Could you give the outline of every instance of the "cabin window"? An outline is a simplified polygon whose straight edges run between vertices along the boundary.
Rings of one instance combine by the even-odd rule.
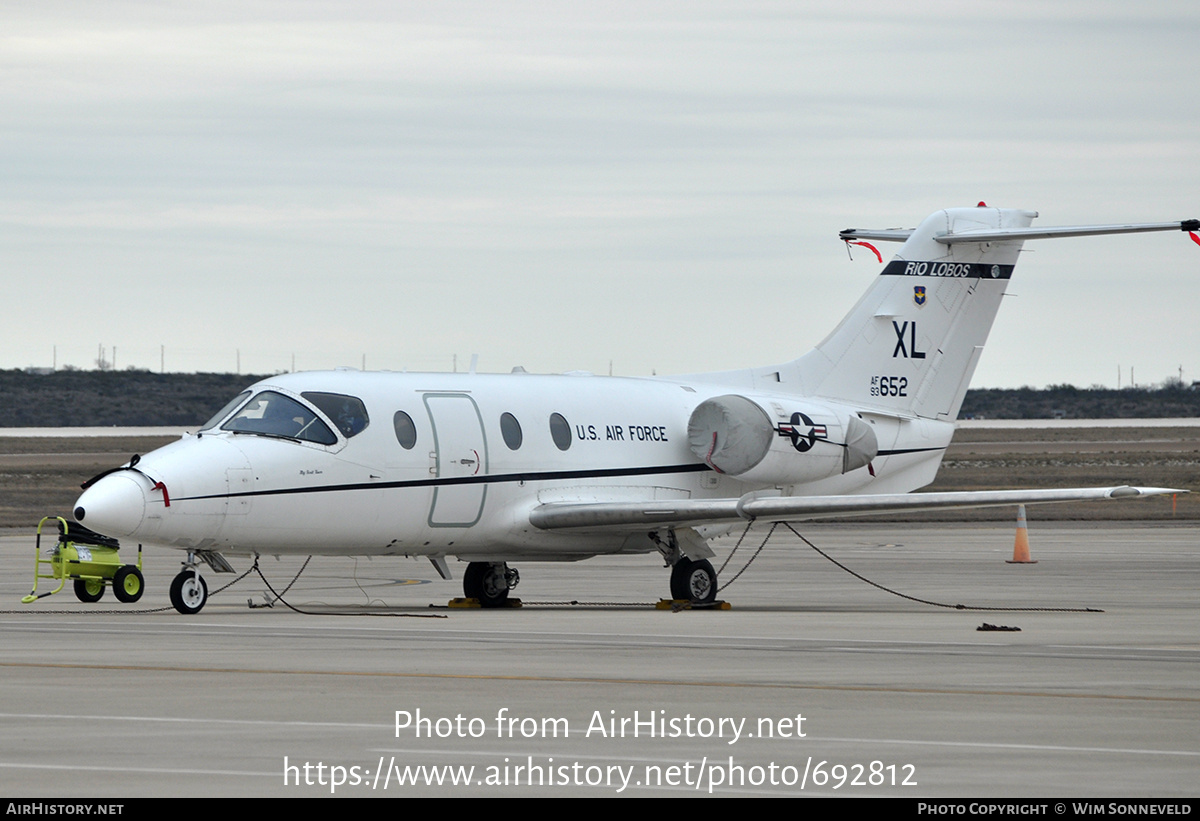
[[[417,439],[417,431],[414,423],[411,417],[405,411],[397,411],[393,419],[395,434],[400,445],[406,450],[410,450],[415,446]]]
[[[300,395],[311,402],[331,420],[346,438],[351,438],[364,430],[369,425],[369,418],[363,402],[356,397],[333,393],[305,392]]]
[[[203,431],[214,427],[238,406],[242,403],[249,397],[251,392],[247,390],[239,394],[206,422],[199,430]]]
[[[567,420],[560,413],[553,413],[550,417],[550,432],[555,445],[561,450],[566,451],[571,445],[572,434]]]
[[[327,445],[335,444],[338,438],[313,411],[294,399],[273,391],[263,391],[252,398],[241,410],[221,427],[227,431],[293,439]]]
[[[506,412],[500,418],[500,422],[501,432],[505,443],[510,450],[516,450],[520,448],[523,440],[523,434],[519,422],[513,414]]]

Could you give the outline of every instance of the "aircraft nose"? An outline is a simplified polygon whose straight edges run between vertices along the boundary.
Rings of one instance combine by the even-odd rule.
[[[146,493],[137,475],[125,472],[102,477],[79,497],[74,508],[74,518],[90,529],[111,537],[127,537],[135,535],[145,516]]]

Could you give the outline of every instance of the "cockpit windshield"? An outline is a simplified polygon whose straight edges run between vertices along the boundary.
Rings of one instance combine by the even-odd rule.
[[[282,437],[326,445],[337,443],[337,436],[313,411],[291,398],[273,391],[263,391],[255,396],[235,415],[221,426],[222,430],[243,433]]]
[[[204,431],[214,427],[238,406],[242,404],[250,395],[251,392],[247,390],[241,393],[223,407],[204,424],[198,430]]]

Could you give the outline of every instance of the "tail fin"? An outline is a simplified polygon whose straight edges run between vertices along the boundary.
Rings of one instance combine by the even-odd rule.
[[[686,378],[845,402],[858,408],[893,415],[953,421],[957,416],[1023,244],[1025,240],[1162,231],[1186,231],[1199,243],[1200,220],[1142,224],[1093,225],[1031,228],[1036,211],[988,208],[981,203],[978,207],[947,209],[929,216],[917,228],[874,231],[845,230],[842,239],[870,239],[905,243],[868,291],[828,337],[810,353],[782,365],[738,371],[691,375]]]
[[[879,278],[837,328],[811,352],[793,363],[806,393],[905,415],[951,420],[956,418],[1022,246],[1022,239],[945,244],[945,236],[987,231],[1028,228],[1036,212],[978,207],[949,209],[932,214],[911,232],[844,232],[843,237],[907,238],[896,256],[886,264]]]

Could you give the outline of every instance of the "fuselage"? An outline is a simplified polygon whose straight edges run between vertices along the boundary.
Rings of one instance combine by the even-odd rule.
[[[931,481],[954,426],[947,423],[864,411],[801,396],[756,393],[691,376],[683,381],[574,375],[416,374],[341,370],[273,376],[255,385],[201,429],[95,482],[78,500],[75,516],[88,527],[119,538],[183,549],[240,553],[456,556],[471,561],[574,560],[602,553],[647,552],[656,548],[646,534],[537,529],[530,521],[531,509],[559,502],[638,502],[737,498],[753,492],[806,495],[910,491]],[[771,448],[805,468],[755,480],[723,474],[688,442],[688,421],[703,402],[732,394],[753,396],[770,419]],[[870,426],[879,450],[869,468],[812,470],[806,466],[841,458],[840,433],[850,415]],[[823,438],[799,452],[793,422],[800,413]]]

